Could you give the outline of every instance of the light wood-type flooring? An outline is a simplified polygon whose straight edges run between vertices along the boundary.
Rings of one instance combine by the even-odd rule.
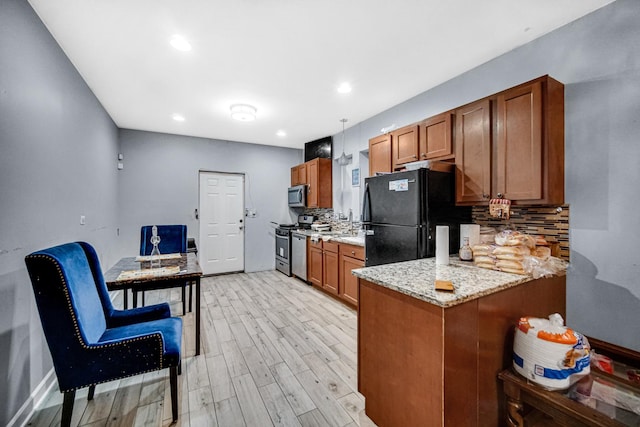
[[[368,426],[376,426],[364,413],[364,399],[357,391],[357,321],[356,312],[296,279],[290,278],[276,271],[264,271],[202,278],[201,321],[201,354],[195,357],[194,313],[183,316],[183,357],[182,374],[179,378],[179,419],[176,426]],[[104,384],[97,385],[94,400],[87,402],[87,388],[76,393],[72,425],[89,426],[166,426],[171,424],[171,412],[168,369]],[[55,426],[60,424],[62,396],[56,385],[39,406],[29,422],[30,426]],[[147,304],[170,300],[173,313],[181,314],[180,289],[146,292]],[[121,307],[121,295],[116,295],[115,306]]]

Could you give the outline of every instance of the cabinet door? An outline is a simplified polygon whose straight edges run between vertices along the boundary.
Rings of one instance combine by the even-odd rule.
[[[302,164],[298,166],[298,180],[299,184],[307,184],[307,166],[306,164]]]
[[[471,204],[479,202],[488,202],[491,192],[491,126],[490,101],[486,99],[468,105],[457,110],[456,115],[456,204]]]
[[[325,250],[323,252],[323,283],[322,287],[329,292],[330,292],[338,296],[339,292],[339,270],[338,253]]]
[[[393,131],[392,134],[392,165],[395,170],[397,166],[399,166],[405,163],[413,162],[418,160],[419,138],[419,125],[412,125]]]
[[[392,150],[391,145],[391,135],[385,134],[371,139],[369,142],[369,176],[375,176],[375,172],[392,172],[391,153]]]
[[[307,203],[307,207],[318,207],[319,193],[319,164],[316,159],[311,161],[307,162]]]
[[[299,167],[295,166],[291,168],[291,182],[290,186],[293,186],[291,187],[298,185],[298,168]]]
[[[496,196],[514,200],[534,200],[542,198],[542,96],[541,83],[537,82],[531,85],[508,90],[497,97],[497,128],[496,145],[497,157],[495,170],[496,176]]]
[[[424,160],[437,158],[450,157],[453,155],[452,133],[452,114],[448,112],[422,121],[420,127],[419,148],[420,156],[420,160]]]
[[[314,285],[321,287],[323,283],[323,252],[321,247],[317,247],[312,244],[310,244],[308,248],[308,280]]]
[[[364,261],[354,258],[343,253],[340,259],[341,264],[340,265],[340,296],[348,302],[357,306],[358,302],[358,279],[350,273],[354,269],[364,267]]]

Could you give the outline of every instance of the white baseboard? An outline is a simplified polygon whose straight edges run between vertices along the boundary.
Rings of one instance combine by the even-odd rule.
[[[45,376],[43,380],[38,384],[27,400],[8,423],[6,427],[15,427],[17,426],[24,427],[34,414],[36,408],[40,406],[52,388],[57,382],[54,370],[52,368]]]

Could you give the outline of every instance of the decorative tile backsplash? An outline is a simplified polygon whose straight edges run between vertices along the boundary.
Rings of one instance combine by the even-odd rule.
[[[570,257],[569,242],[569,205],[555,206],[512,206],[510,220],[505,220],[493,218],[489,215],[489,206],[473,206],[472,211],[472,218],[474,223],[495,228],[499,230],[506,228],[513,229],[533,235],[542,235],[551,244],[553,255],[568,261]],[[332,224],[332,230],[347,231],[349,227],[348,222],[337,220],[332,209],[317,208],[319,209],[306,209],[305,214],[314,215],[320,220],[324,220]],[[354,222],[354,228],[359,228],[359,222]]]
[[[505,220],[493,218],[489,215],[489,210],[488,206],[474,206],[472,209],[472,218],[474,222],[483,226],[493,227],[499,230],[505,228],[513,229],[533,235],[542,235],[552,245],[552,251],[554,255],[569,262],[569,205],[555,206],[511,206],[510,220]]]

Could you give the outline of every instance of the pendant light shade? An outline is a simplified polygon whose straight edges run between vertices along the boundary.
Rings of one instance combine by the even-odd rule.
[[[345,143],[345,123],[349,120],[345,118],[344,118],[340,120],[341,121],[343,126],[342,133],[342,152],[341,156],[337,159],[338,164],[341,166],[345,166],[351,163],[352,161],[352,154],[346,155],[344,151]]]

